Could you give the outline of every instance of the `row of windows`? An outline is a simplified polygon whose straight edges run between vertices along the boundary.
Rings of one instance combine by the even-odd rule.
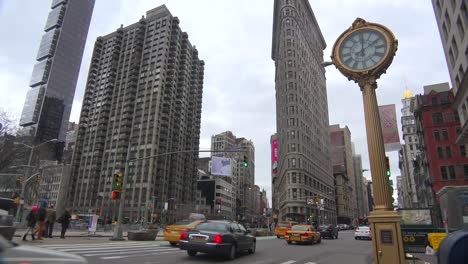
[[[455,166],[454,165],[451,165],[447,166],[441,166],[440,169],[441,179],[444,180],[455,180],[457,179],[457,175]],[[468,180],[468,164],[464,164],[463,167],[463,176],[465,180]]]

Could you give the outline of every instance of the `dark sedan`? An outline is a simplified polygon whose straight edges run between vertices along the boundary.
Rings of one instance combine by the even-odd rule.
[[[333,225],[329,224],[324,224],[326,225],[320,225],[318,229],[320,232],[322,238],[324,237],[328,237],[332,239],[336,238],[337,240],[338,238],[338,232],[337,228]]]
[[[199,252],[225,256],[229,259],[234,259],[239,251],[247,251],[250,253],[255,253],[256,245],[256,238],[249,233],[243,225],[230,221],[204,221],[196,226],[193,230],[188,231],[181,234],[179,246],[182,250],[187,250],[187,254],[190,256],[194,256]]]

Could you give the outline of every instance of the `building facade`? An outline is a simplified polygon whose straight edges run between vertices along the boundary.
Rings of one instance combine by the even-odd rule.
[[[94,5],[95,0],[53,0],[51,6],[42,37],[30,81],[30,89],[27,93],[20,121],[20,125],[27,128],[29,136],[33,137],[32,144],[36,145],[49,140],[56,139],[61,142],[65,141],[68,124],[84,49]],[[60,158],[60,153],[52,153],[46,158],[53,159]],[[41,153],[41,159],[45,159],[45,153]]]
[[[348,127],[340,128],[340,125],[330,125],[330,132],[331,156],[332,159],[333,171],[335,179],[336,209],[337,207],[337,224],[353,224],[358,217],[358,213],[356,193],[356,184],[354,163],[351,138],[351,133]]]
[[[233,170],[233,183],[236,188],[237,210],[237,216],[246,221],[252,222],[255,209],[255,196],[253,191],[255,183],[255,148],[253,142],[245,138],[238,138],[230,131],[225,131],[225,132],[212,136],[211,141],[212,156],[228,157],[235,161],[234,163],[238,167]],[[244,155],[246,156],[248,165],[246,168],[243,164]],[[235,151],[233,152],[222,152],[224,151]]]
[[[336,216],[333,176],[329,150],[329,123],[325,71],[322,65],[326,44],[309,2],[305,0],[292,1],[288,0],[274,0],[272,51],[272,58],[275,63],[276,112],[278,155],[277,189],[279,215],[283,219],[289,218],[304,222],[309,217],[308,213],[309,207],[306,202],[307,197],[319,196],[323,197],[325,206],[323,216],[328,218],[330,223],[334,223]]]
[[[363,218],[367,215],[364,201],[365,199],[364,193],[365,189],[363,173],[362,163],[362,159],[361,155],[353,155],[353,164],[355,179],[355,192],[356,202],[357,214],[357,218]]]
[[[197,50],[188,39],[188,34],[179,28],[179,18],[172,16],[164,5],[148,11],[138,22],[126,27],[122,26],[113,33],[97,38],[93,53],[81,112],[79,129],[74,153],[69,204],[78,212],[93,212],[95,208],[102,207],[102,219],[116,219],[116,202],[109,197],[113,187],[113,175],[121,171],[127,178],[124,215],[131,221],[140,220],[147,221],[150,210],[146,205],[152,203],[153,195],[157,201],[154,211],[160,215],[166,203],[170,203],[173,208],[194,204],[197,179],[197,170],[204,69],[204,62],[199,59]],[[173,154],[165,154],[185,150],[195,151]],[[129,171],[124,171],[127,163]]]
[[[457,111],[453,110],[452,105],[454,101],[454,96],[453,91],[447,83],[424,86],[424,95],[416,95],[416,109],[414,110],[416,121],[418,136],[423,139],[419,143],[420,154],[417,158],[416,169],[420,172],[416,175],[416,184],[418,187],[418,199],[420,207],[437,207],[439,200],[436,194],[445,186],[456,186],[468,184],[468,160],[465,145],[456,144],[456,139],[461,131],[460,124]]]
[[[454,108],[457,109],[460,119],[462,130],[457,139],[457,143],[468,144],[468,55],[468,3],[464,0],[453,0],[449,1],[437,0],[432,0],[435,15],[440,34],[450,76],[455,95]]]
[[[420,140],[417,131],[416,123],[413,111],[416,100],[412,92],[407,88],[403,94],[401,114],[401,121],[404,144],[403,143],[399,152],[399,166],[401,173],[401,188],[398,189],[399,195],[402,194],[401,198],[399,197],[401,204],[399,204],[401,208],[418,208],[417,189],[414,174],[414,162],[419,154],[419,150],[418,145]]]

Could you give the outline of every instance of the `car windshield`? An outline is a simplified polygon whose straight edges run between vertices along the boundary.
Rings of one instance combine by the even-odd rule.
[[[290,223],[288,222],[279,222],[278,225],[280,227],[285,227],[290,226]]]
[[[226,225],[225,223],[211,222],[206,222],[199,224],[195,229],[195,230],[200,231],[212,231],[223,232],[227,230]]]
[[[371,229],[369,227],[361,226],[363,227],[358,227],[358,230],[361,231],[367,231]]]
[[[308,231],[308,227],[306,226],[301,226],[295,225],[297,226],[293,226],[291,230],[302,231]]]
[[[327,230],[328,228],[328,226],[320,226],[319,229],[322,230]]]

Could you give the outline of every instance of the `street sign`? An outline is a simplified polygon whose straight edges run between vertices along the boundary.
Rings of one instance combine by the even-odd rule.
[[[313,205],[314,203],[314,199],[312,198],[308,198],[307,201],[308,206],[309,205]]]

